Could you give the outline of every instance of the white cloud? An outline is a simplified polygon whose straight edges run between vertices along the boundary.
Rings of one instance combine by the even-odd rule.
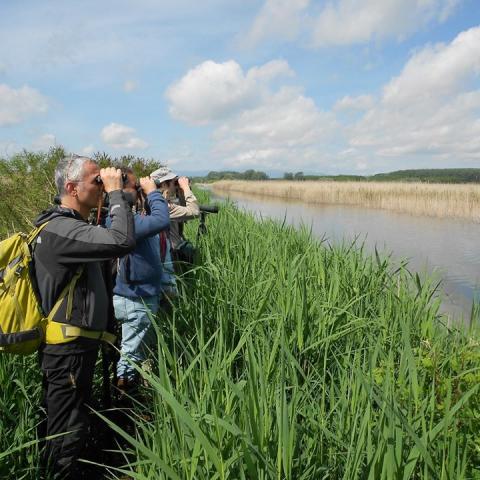
[[[214,151],[216,156],[220,157],[226,165],[236,167],[246,167],[281,168],[288,166],[318,163],[322,157],[320,145],[333,137],[336,123],[333,115],[319,110],[312,99],[304,96],[300,89],[290,87],[283,87],[279,91],[268,96],[262,103],[255,107],[242,112],[216,129],[213,136],[215,143]]]
[[[438,16],[440,22],[445,22],[448,18],[453,12],[455,8],[460,2],[460,0],[445,0],[443,3],[442,7]]]
[[[447,0],[341,0],[336,4],[327,4],[315,21],[313,32],[313,42],[315,46],[344,45],[367,42],[374,38],[394,37],[399,38],[409,34],[433,20],[439,20],[452,11],[453,6],[451,1]]]
[[[48,103],[46,98],[33,88],[26,86],[16,89],[12,88],[5,84],[0,84],[0,126],[10,125],[22,122],[32,115],[48,111]]]
[[[169,111],[173,117],[194,125],[202,125],[225,118],[241,110],[255,105],[264,94],[269,82],[279,76],[289,76],[294,75],[286,61],[276,60],[259,67],[255,67],[244,73],[240,65],[232,60],[220,64],[210,60],[202,63],[189,71],[185,76],[168,88],[166,96],[170,103]]]
[[[374,100],[373,96],[369,95],[362,95],[354,97],[347,95],[335,103],[334,110],[342,111],[343,110],[366,110],[370,108],[374,105]]]
[[[125,92],[129,93],[137,89],[138,86],[136,82],[132,80],[128,80],[124,82],[123,89]]]
[[[32,144],[32,148],[36,150],[45,151],[46,151],[51,147],[56,145],[56,139],[55,135],[47,133],[42,135],[34,140]]]
[[[106,144],[116,149],[144,149],[148,147],[148,143],[136,136],[136,132],[135,129],[127,126],[115,123],[111,123],[103,128],[101,132],[101,138]]]
[[[393,104],[410,102],[419,100],[423,101],[451,95],[458,91],[474,74],[480,74],[480,26],[460,33],[449,45],[441,44],[433,46],[428,46],[416,53],[408,62],[399,76],[391,80],[384,89],[383,102]]]
[[[319,143],[334,134],[335,120],[333,115],[319,110],[312,99],[306,96],[300,88],[283,84],[278,86],[278,79],[295,76],[287,62],[279,59],[250,69],[246,72],[235,62],[216,63],[212,61],[205,62],[190,71],[178,82],[168,89],[167,97],[170,101],[170,111],[173,116],[188,123],[199,125],[212,124],[216,126],[212,136],[214,158],[225,166],[242,167],[274,167],[279,168],[283,165],[317,161],[319,156],[314,154]]]
[[[425,157],[432,161],[454,160],[466,162],[480,159],[480,90],[476,81],[480,75],[480,26],[459,34],[451,43],[426,47],[413,55],[399,75],[386,84],[378,101],[369,109],[359,121],[349,127],[350,146],[363,149],[369,149],[378,157]]]
[[[432,22],[444,22],[453,12],[460,0],[338,0],[334,2],[324,2],[322,7],[309,0],[266,0],[249,30],[242,38],[242,44],[253,49],[259,42],[269,39],[276,39],[280,41],[291,41],[297,39],[300,34],[311,37],[311,44],[315,47],[324,47],[332,45],[347,45],[363,43],[382,38],[392,38],[401,39]]]
[[[452,166],[453,161],[464,167],[480,160],[480,26],[461,33],[449,43],[426,46],[413,53],[400,72],[377,91],[367,95],[345,96],[339,99],[330,112],[323,111],[298,87],[279,83],[280,73],[291,72],[289,64],[270,64],[250,69],[246,74],[236,62],[230,64],[229,88],[218,88],[218,79],[226,64],[215,64],[211,70],[218,74],[210,84],[203,75],[188,77],[192,83],[188,90],[192,96],[203,88],[212,89],[207,95],[200,94],[192,111],[183,110],[181,116],[191,123],[213,124],[212,145],[213,158],[220,165],[237,168],[304,169],[318,171],[357,171],[365,173],[383,170],[429,166]],[[213,91],[219,92],[220,100],[215,103]],[[210,87],[197,85],[202,78]],[[211,101],[214,105],[212,112],[207,109]],[[187,95],[182,99],[188,104]]]
[[[340,45],[346,45],[358,43],[364,43],[374,38],[380,38],[391,37],[400,39],[434,20],[443,22],[452,12],[456,2],[451,0],[340,0],[336,6],[328,4],[315,21],[313,32],[313,42],[315,46]]]
[[[247,34],[241,37],[241,44],[250,48],[254,47],[263,40],[270,38],[276,38],[281,37],[287,40],[292,40],[298,35],[302,20],[302,15],[310,3],[310,0],[266,0],[261,10],[254,20],[253,24]]]

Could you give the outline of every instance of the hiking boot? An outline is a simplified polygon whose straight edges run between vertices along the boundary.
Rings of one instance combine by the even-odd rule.
[[[132,381],[125,377],[120,377],[117,379],[117,383],[116,386],[120,391],[120,392],[124,394],[127,393],[128,390],[131,383],[131,382]]]
[[[120,402],[123,403],[123,401],[130,400],[138,396],[139,386],[139,382],[137,378],[134,379],[130,379],[126,377],[119,377],[116,384],[117,392],[117,397]]]

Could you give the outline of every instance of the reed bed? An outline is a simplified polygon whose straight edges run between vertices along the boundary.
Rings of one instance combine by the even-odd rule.
[[[293,182],[289,181],[220,181],[212,184],[213,191],[222,192],[234,192],[251,195],[255,194],[319,204],[336,204],[351,205],[389,210],[417,215],[424,215],[436,217],[453,217],[467,219],[478,222],[480,218],[480,185],[472,184],[438,184],[395,182],[350,182],[316,181]]]

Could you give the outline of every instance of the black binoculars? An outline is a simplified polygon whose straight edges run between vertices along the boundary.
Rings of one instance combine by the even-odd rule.
[[[124,186],[128,181],[128,176],[126,173],[122,173],[122,180]],[[95,182],[98,184],[103,184],[103,181],[100,175],[99,175],[95,177]]]
[[[161,181],[157,178],[155,178],[153,179],[156,186],[158,187],[160,186],[162,182],[159,182]],[[173,178],[175,186],[179,187],[178,186],[178,178],[175,178],[174,180]]]

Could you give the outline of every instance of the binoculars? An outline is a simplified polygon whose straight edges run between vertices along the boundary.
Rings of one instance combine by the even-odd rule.
[[[128,181],[128,176],[126,173],[122,173],[122,180],[124,186]],[[103,181],[100,175],[99,175],[95,177],[95,182],[98,184],[103,184]]]
[[[153,179],[156,186],[158,187],[160,186],[162,182],[159,182],[161,181],[157,178],[155,178]],[[179,187],[178,186],[178,178],[174,179],[175,186]]]

